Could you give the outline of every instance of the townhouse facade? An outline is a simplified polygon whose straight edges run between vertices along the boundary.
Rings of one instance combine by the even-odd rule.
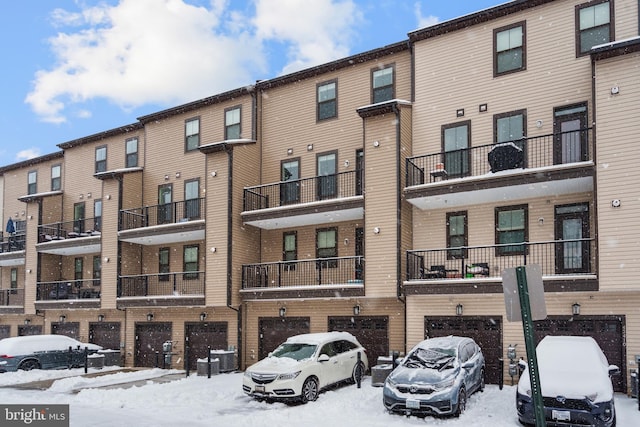
[[[394,351],[402,353],[426,337],[461,333],[478,340],[486,356],[488,383],[508,381],[507,347],[512,346],[524,357],[522,324],[506,320],[501,272],[520,265],[541,266],[548,318],[534,323],[537,340],[548,334],[592,335],[625,374],[616,379],[615,390],[626,391],[640,352],[640,290],[636,250],[640,235],[635,219],[640,198],[635,187],[638,154],[633,143],[640,124],[640,45],[638,0],[518,0],[409,33],[405,41],[141,117],[135,123],[58,145],[60,152],[0,168],[3,237],[0,255],[0,336],[60,332],[119,351],[126,366],[156,366],[164,343],[171,342],[172,366],[193,368],[209,347],[234,353],[239,370],[264,357],[289,335],[342,329],[351,332],[366,346],[370,363]]]

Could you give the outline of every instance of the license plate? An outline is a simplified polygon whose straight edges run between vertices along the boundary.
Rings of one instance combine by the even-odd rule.
[[[407,399],[406,402],[406,407],[409,409],[419,409],[420,407],[420,401],[413,399]]]
[[[564,411],[552,410],[552,417],[554,420],[563,421],[570,421],[570,412],[568,411]]]
[[[258,393],[265,393],[265,387],[263,386],[256,386],[255,388],[255,392]]]

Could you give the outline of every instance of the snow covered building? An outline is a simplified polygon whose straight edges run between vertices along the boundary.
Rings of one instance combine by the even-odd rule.
[[[506,346],[523,343],[521,323],[506,322],[501,271],[529,263],[542,268],[548,319],[536,322],[536,338],[549,334],[591,335],[601,344],[611,363],[634,368],[640,349],[640,263],[636,254],[640,235],[636,220],[640,199],[635,183],[640,154],[632,144],[640,129],[640,46],[638,0],[518,0],[408,33],[408,40],[138,118],[135,123],[61,144],[59,153],[0,168],[3,225],[10,217],[22,232],[4,232],[0,262],[0,334],[62,333],[121,350],[125,365],[154,366],[165,342],[172,341],[173,367],[191,366],[207,347],[235,352],[239,369],[256,362],[291,334],[347,329],[367,347],[370,362],[393,351],[402,352],[426,337],[453,334],[472,336],[481,344],[487,360],[487,382],[495,383],[508,374],[497,359],[506,359]],[[617,378],[616,390],[627,390],[628,375]]]

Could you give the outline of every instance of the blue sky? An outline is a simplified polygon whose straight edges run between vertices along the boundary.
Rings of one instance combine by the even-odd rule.
[[[0,18],[0,52],[4,66],[0,80],[0,125],[3,131],[0,143],[0,166],[58,151],[58,144],[135,122],[138,117],[246,85],[401,41],[413,30],[501,4],[506,0],[111,0],[23,0],[3,3]]]

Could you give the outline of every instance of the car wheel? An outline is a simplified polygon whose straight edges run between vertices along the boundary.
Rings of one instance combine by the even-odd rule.
[[[351,380],[354,384],[357,384],[357,379],[359,375],[361,381],[365,374],[365,366],[363,362],[359,362],[354,366],[352,375]]]
[[[453,415],[457,417],[459,416],[463,413],[466,408],[466,404],[467,398],[466,392],[464,388],[461,388],[458,394],[458,402],[456,410]]]
[[[482,392],[484,391],[485,387],[485,373],[484,368],[481,372],[480,379],[479,391]]]
[[[314,401],[317,399],[319,391],[318,387],[318,383],[316,379],[312,377],[306,379],[303,385],[302,390],[301,399],[302,403],[306,403],[310,401]]]
[[[19,370],[23,370],[27,371],[40,368],[39,362],[37,360],[29,359],[31,360],[26,360],[21,363],[18,367]]]

